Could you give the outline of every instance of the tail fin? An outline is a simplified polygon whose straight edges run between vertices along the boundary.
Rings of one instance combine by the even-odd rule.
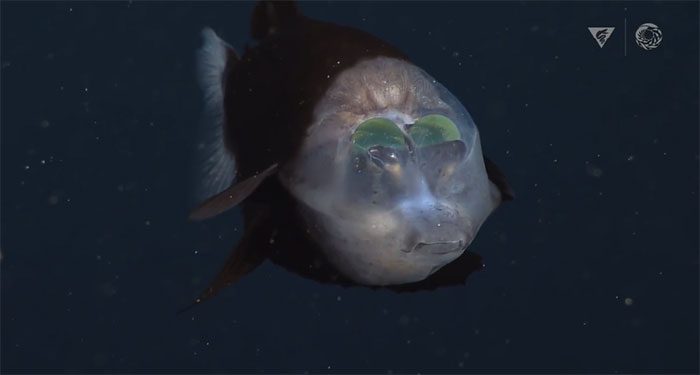
[[[259,1],[254,8],[251,23],[251,33],[253,38],[260,40],[274,33],[300,16],[295,1]]]
[[[198,79],[205,98],[205,115],[200,126],[196,151],[197,161],[197,175],[196,200],[200,201],[218,193],[230,186],[235,175],[235,161],[231,152],[226,146],[223,131],[225,123],[224,114],[224,89],[226,73],[239,59],[232,47],[218,37],[212,29],[206,28],[202,31],[203,43],[197,55]]]

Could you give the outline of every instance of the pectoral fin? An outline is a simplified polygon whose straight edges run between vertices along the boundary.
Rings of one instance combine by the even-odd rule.
[[[266,178],[276,173],[279,164],[274,164],[262,172],[237,183],[220,193],[206,200],[191,212],[189,218],[192,220],[201,220],[213,217],[234,207],[245,199],[255,191]]]
[[[496,164],[489,159],[485,155],[483,156],[485,165],[489,180],[494,184],[499,191],[501,196],[501,201],[510,201],[514,199],[515,195],[513,190],[508,183],[505,176]]]

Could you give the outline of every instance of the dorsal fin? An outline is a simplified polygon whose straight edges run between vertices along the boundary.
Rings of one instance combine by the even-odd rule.
[[[196,181],[196,199],[200,201],[218,193],[232,184],[235,174],[235,162],[231,150],[227,148],[223,134],[225,122],[224,113],[224,87],[227,73],[240,60],[233,48],[224,41],[210,28],[205,28],[202,32],[203,44],[197,54],[197,73],[199,82],[204,95],[205,112],[200,125],[196,150],[196,166],[197,170]]]
[[[259,1],[256,5],[253,11],[251,25],[251,33],[252,37],[259,40],[277,32],[280,28],[289,23],[299,16],[297,7],[294,1]]]

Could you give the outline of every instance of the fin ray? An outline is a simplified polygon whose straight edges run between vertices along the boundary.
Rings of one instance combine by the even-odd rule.
[[[220,192],[230,185],[234,179],[236,171],[236,164],[231,150],[227,148],[224,135],[225,118],[224,111],[224,92],[225,76],[227,69],[238,61],[238,57],[232,47],[218,37],[216,33],[209,27],[202,30],[203,46],[197,51],[197,74],[200,86],[204,94],[205,112],[199,131],[199,141],[196,148],[198,173],[197,178],[196,199],[201,200]]]

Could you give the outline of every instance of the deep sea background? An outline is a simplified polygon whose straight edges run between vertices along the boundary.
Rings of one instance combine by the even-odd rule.
[[[74,371],[188,371],[243,369],[332,371],[340,369],[405,372],[457,371],[652,372],[698,372],[698,126],[698,2],[597,2],[301,3],[301,10],[308,16],[364,29],[399,47],[462,100],[479,127],[485,152],[503,169],[518,197],[503,206],[484,224],[472,248],[485,258],[486,270],[471,276],[466,286],[409,294],[316,284],[268,263],[214,299],[180,316],[175,311],[192,300],[216,272],[243,231],[238,210],[202,223],[187,222],[193,174],[188,167],[203,103],[195,75],[195,56],[203,26],[211,26],[240,52],[248,41],[252,3],[128,2],[1,2],[1,345],[1,372]],[[635,44],[633,32],[644,21],[658,24],[664,40],[657,50],[644,51]],[[614,33],[602,50],[592,39],[588,26],[615,26]]]

